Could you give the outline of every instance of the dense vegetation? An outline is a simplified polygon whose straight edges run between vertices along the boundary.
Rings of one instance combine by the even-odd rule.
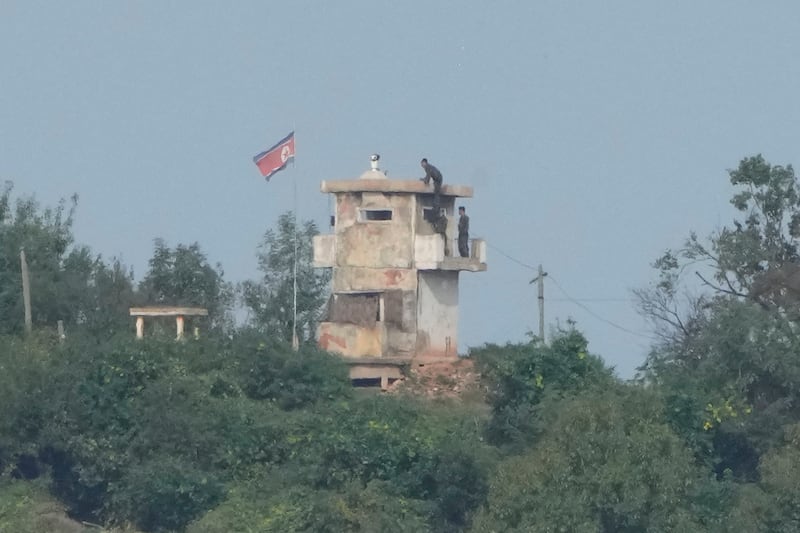
[[[0,504],[0,531],[41,531],[42,513],[29,520],[32,509],[63,509],[79,520],[141,531],[231,532],[310,531],[567,531],[571,532],[724,531],[787,532],[800,530],[800,347],[797,307],[800,302],[800,186],[791,167],[771,166],[759,156],[743,160],[731,174],[733,204],[742,216],[705,240],[692,233],[682,248],[668,251],[654,263],[659,276],[651,286],[637,291],[642,312],[651,319],[659,338],[636,380],[624,383],[589,349],[587,340],[571,323],[546,345],[538,341],[474,348],[470,354],[481,375],[481,401],[428,400],[406,395],[361,394],[351,388],[340,360],[315,349],[310,336],[327,278],[303,267],[308,293],[303,295],[303,344],[294,353],[281,302],[286,296],[285,253],[276,253],[296,230],[305,244],[316,229],[282,216],[277,232],[268,232],[258,259],[264,278],[235,287],[224,280],[222,268],[209,265],[198,245],[171,247],[157,240],[150,270],[139,285],[119,261],[106,262],[73,243],[71,224],[74,208],[41,209],[31,197],[12,202],[10,187],[0,197]],[[127,306],[160,301],[204,305],[213,310],[200,339],[174,342],[171,329],[138,342],[132,338]],[[25,246],[36,282],[34,335],[22,334],[18,247]],[[248,324],[236,328],[229,315],[237,293],[253,311]],[[65,343],[55,336],[55,319],[69,324]]]

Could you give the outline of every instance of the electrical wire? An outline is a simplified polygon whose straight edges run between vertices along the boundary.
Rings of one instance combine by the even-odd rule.
[[[638,332],[616,324],[608,320],[591,310],[578,300],[571,297],[550,273],[546,278],[553,282],[553,283],[565,297],[565,298],[581,308],[595,318],[621,331],[643,338],[653,341],[657,340],[655,337]]]
[[[559,299],[549,298],[550,301],[568,301],[576,305],[593,317],[619,330],[635,336],[653,341],[657,340],[655,337],[635,331],[610,321],[593,311],[581,302],[632,302],[636,299],[628,298],[588,298],[580,299],[571,297],[552,275],[548,273],[545,279],[550,279],[564,296],[564,299]],[[519,260],[495,246],[486,242],[487,246],[511,261],[525,268],[538,272],[538,268]]]
[[[484,241],[488,247],[496,251],[506,258],[519,265],[534,271],[538,271],[538,267],[533,266],[525,263],[515,258],[504,252],[495,246],[485,241]]]

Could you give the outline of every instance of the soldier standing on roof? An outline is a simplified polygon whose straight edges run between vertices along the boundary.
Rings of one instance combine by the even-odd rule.
[[[423,158],[421,161],[422,168],[425,169],[426,173],[425,177],[420,179],[428,186],[432,178],[434,186],[434,202],[433,206],[434,210],[437,214],[440,204],[440,196],[443,177],[440,171],[436,167],[431,164],[429,164],[427,159]]]

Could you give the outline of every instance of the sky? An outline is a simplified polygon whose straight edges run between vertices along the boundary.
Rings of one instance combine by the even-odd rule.
[[[526,340],[526,332],[538,330],[535,267],[545,268],[545,319],[548,330],[573,318],[596,352],[623,377],[631,377],[650,351],[652,332],[636,309],[631,292],[656,280],[651,264],[665,249],[679,247],[691,230],[706,236],[732,219],[728,173],[742,158],[761,153],[771,164],[800,164],[800,39],[797,35],[800,4],[788,1],[756,2],[395,1],[281,2],[254,1],[70,2],[0,0],[0,181],[12,180],[17,194],[34,194],[46,206],[77,193],[80,199],[74,228],[77,240],[107,258],[119,257],[143,277],[157,236],[171,244],[199,242],[211,261],[221,263],[230,282],[257,277],[256,246],[281,213],[296,207],[300,218],[315,220],[326,233],[330,201],[319,189],[321,180],[356,178],[369,167],[369,154],[377,152],[390,178],[420,178],[419,160],[425,156],[443,172],[445,182],[474,186],[474,198],[463,201],[471,218],[471,236],[488,240],[488,272],[461,274],[459,348]],[[265,183],[251,157],[296,130],[296,164]]]

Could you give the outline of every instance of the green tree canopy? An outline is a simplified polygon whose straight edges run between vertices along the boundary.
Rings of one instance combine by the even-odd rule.
[[[250,322],[252,326],[288,341],[292,339],[295,269],[296,264],[297,298],[297,334],[301,341],[313,340],[316,334],[316,326],[323,306],[327,299],[327,287],[330,280],[330,270],[313,267],[313,237],[320,232],[313,221],[305,221],[298,224],[294,213],[286,212],[279,216],[276,229],[268,229],[259,247],[258,258],[258,267],[262,275],[261,279],[245,281],[240,287],[243,302],[250,313]]]
[[[68,204],[64,199],[54,207],[42,207],[33,196],[12,199],[12,184],[8,182],[0,193],[0,333],[20,333],[23,328],[23,306],[21,284],[20,249],[24,248],[30,276],[32,317],[34,326],[53,326],[61,319],[67,327],[76,326],[111,335],[124,326],[127,316],[127,309],[134,300],[133,275],[117,259],[108,264],[98,255],[94,255],[88,246],[75,246],[72,229],[77,203],[77,196],[73,196]]]
[[[594,384],[613,382],[612,371],[605,366],[600,358],[588,352],[588,340],[572,326],[566,330],[559,330],[548,346],[533,338],[530,342],[499,346],[491,344],[471,350],[470,354],[475,360],[487,388],[492,414],[488,429],[489,441],[498,444],[526,445],[537,430],[537,406],[547,396],[567,394]]]
[[[791,166],[772,166],[760,155],[743,159],[737,168],[729,172],[734,191],[731,202],[740,216],[705,240],[692,233],[682,248],[668,251],[653,264],[659,271],[658,283],[637,292],[643,313],[656,324],[662,340],[651,350],[641,376],[648,382],[659,386],[666,396],[669,423],[694,449],[697,459],[712,466],[719,477],[732,473],[737,480],[752,482],[759,479],[759,461],[779,443],[785,425],[800,421],[800,412],[796,407],[800,398],[800,338],[797,333],[800,298],[800,258],[797,251],[800,234],[800,186]],[[702,285],[704,292],[687,298],[687,274]]]
[[[533,532],[588,532],[704,531],[703,521],[707,513],[692,503],[694,493],[701,490],[703,478],[684,443],[663,420],[662,406],[656,394],[624,385],[601,388],[592,387],[559,401],[547,401],[541,414],[545,427],[539,441],[524,454],[512,457],[500,464],[491,479],[488,501],[475,520],[472,530],[483,532],[526,531]]]
[[[174,248],[170,248],[164,240],[159,238],[155,240],[153,255],[149,261],[149,270],[139,286],[142,301],[149,305],[194,306],[208,308],[210,325],[214,328],[228,328],[232,323],[231,313],[234,300],[233,286],[225,281],[222,266],[218,263],[213,267],[197,243],[187,245],[179,244]]]

